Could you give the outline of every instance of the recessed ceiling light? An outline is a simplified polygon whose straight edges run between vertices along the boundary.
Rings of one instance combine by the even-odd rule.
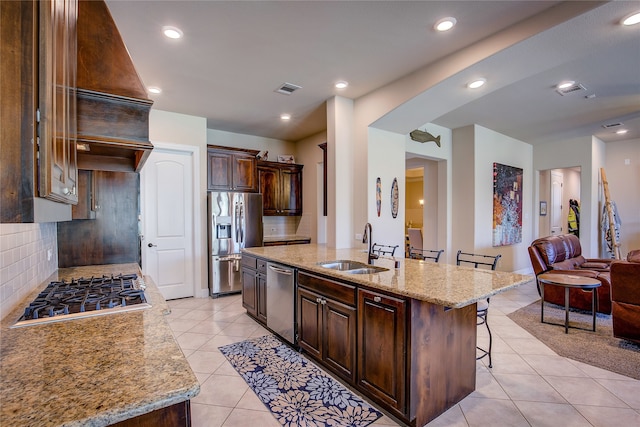
[[[622,24],[626,26],[634,25],[640,23],[640,12],[637,12],[627,17],[622,21]]]
[[[344,81],[339,81],[335,83],[335,87],[338,89],[343,89],[347,87],[348,87],[348,82]]]
[[[156,94],[160,94],[162,91],[162,89],[158,87],[152,86],[148,87],[148,89],[150,93]]]
[[[291,119],[291,115],[286,113],[284,113],[280,115],[281,120],[284,121],[289,121]]]
[[[574,85],[575,83],[575,81],[565,81],[563,82],[562,82],[557,85],[557,89],[565,89],[570,87]]]
[[[479,88],[485,84],[487,79],[481,78],[468,82],[467,87],[471,89],[475,89]]]
[[[179,39],[183,37],[183,33],[179,28],[170,26],[164,26],[162,29],[163,34],[167,37],[173,39]]]
[[[629,131],[625,129],[622,129],[617,131],[614,133],[621,135],[625,134]]]
[[[434,27],[437,31],[441,31],[441,32],[450,30],[452,28],[456,25],[457,21],[455,18],[451,17],[447,17],[437,21]]]

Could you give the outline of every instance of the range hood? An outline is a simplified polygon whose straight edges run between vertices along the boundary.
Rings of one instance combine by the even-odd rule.
[[[149,112],[153,102],[148,99],[146,89],[136,70],[126,47],[105,2],[90,0],[81,0],[78,4],[77,37],[77,119],[78,169],[139,172],[154,146],[149,142]]]

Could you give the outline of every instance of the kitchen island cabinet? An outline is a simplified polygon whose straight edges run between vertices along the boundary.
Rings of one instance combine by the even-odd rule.
[[[323,245],[311,244],[294,246],[275,246],[244,249],[243,256],[259,257],[298,269],[298,346],[331,371],[339,373],[346,383],[381,406],[403,424],[414,427],[425,425],[474,391],[476,374],[476,302],[533,280],[532,276],[405,259],[400,262],[400,268],[394,268],[394,258],[382,257],[374,262],[387,270],[373,274],[356,274],[325,268],[318,264],[333,260],[353,260],[366,263],[367,254],[358,249],[331,249]],[[328,341],[343,348],[343,353],[355,356],[355,377],[344,375],[328,357],[322,347]],[[325,321],[328,310],[335,311],[342,320],[334,324],[340,327],[327,327]],[[353,328],[348,318],[357,319],[355,348],[344,339]],[[325,308],[331,299],[354,310],[347,312]],[[340,299],[349,294],[353,295],[353,305],[346,304]]]
[[[299,346],[321,361],[332,371],[346,380],[354,382],[355,377],[356,355],[356,299],[355,286],[325,279],[303,272],[299,272],[297,299],[298,342]]]
[[[200,387],[165,318],[170,309],[150,277],[145,277],[146,286],[145,295],[151,307],[140,310],[27,326],[14,329],[9,329],[41,289],[26,297],[18,307],[2,319],[0,346],[0,393],[2,400],[0,407],[0,424],[9,426],[46,425],[85,426],[167,426],[190,425],[190,400],[198,394]],[[49,278],[43,286],[53,280],[127,273],[140,274],[138,264],[117,264],[60,269]]]

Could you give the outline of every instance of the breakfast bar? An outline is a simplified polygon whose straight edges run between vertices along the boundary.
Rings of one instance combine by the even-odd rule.
[[[373,266],[367,264],[368,254],[360,249],[334,249],[321,245],[307,245],[248,248],[243,251],[243,283],[249,292],[243,291],[243,304],[256,320],[269,319],[270,311],[264,312],[261,298],[269,298],[270,282],[261,271],[267,271],[271,262],[297,270],[297,286],[290,291],[295,293],[295,319],[291,319],[296,338],[295,345],[349,385],[375,402],[398,420],[409,426],[423,426],[475,390],[476,364],[476,302],[533,280],[532,276],[464,267],[428,261],[386,257],[376,259]],[[258,291],[251,292],[254,282]]]

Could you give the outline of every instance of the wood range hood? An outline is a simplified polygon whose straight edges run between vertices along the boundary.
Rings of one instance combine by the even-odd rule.
[[[104,1],[82,0],[78,2],[77,36],[77,121],[78,169],[135,172],[139,172],[154,147],[149,140],[149,114],[153,101],[148,99],[146,89],[139,76],[107,6]]]

